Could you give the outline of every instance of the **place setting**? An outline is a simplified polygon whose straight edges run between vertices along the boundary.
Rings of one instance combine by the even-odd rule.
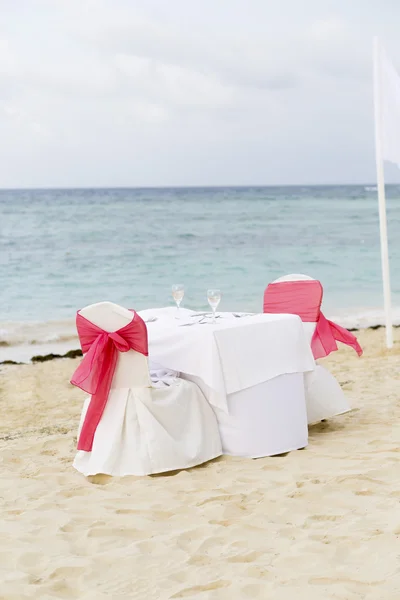
[[[254,316],[256,313],[242,312],[229,312],[217,314],[217,310],[220,304],[222,297],[221,289],[216,288],[209,288],[206,293],[207,301],[212,311],[197,311],[189,315],[189,319],[179,324],[180,327],[187,327],[197,325],[218,325],[222,319],[233,318],[237,319],[241,318]],[[176,304],[177,309],[175,316],[175,320],[184,320],[182,313],[181,306],[185,293],[185,288],[183,284],[174,284],[172,287],[172,296]],[[146,322],[153,322],[157,317],[150,318]]]
[[[192,315],[193,320],[196,319],[193,323],[188,323],[188,325],[194,324],[207,325],[216,325],[224,317],[220,314],[217,314],[216,311],[221,301],[221,291],[217,289],[209,289],[207,292],[207,300],[209,305],[211,309],[211,312],[198,312]]]

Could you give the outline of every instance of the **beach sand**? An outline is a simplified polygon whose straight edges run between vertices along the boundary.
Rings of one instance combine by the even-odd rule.
[[[78,421],[84,396],[81,391],[69,385],[68,380],[79,361],[63,359],[41,364],[0,367],[0,455],[1,459],[0,600],[49,599],[84,600],[121,599],[160,600],[175,599],[218,600],[255,599],[294,600],[400,600],[400,329],[395,330],[396,347],[389,353],[384,350],[384,329],[363,331],[358,335],[366,353],[360,360],[353,351],[344,347],[324,362],[340,380],[353,408],[352,412],[310,428],[308,448],[283,456],[254,460],[224,457],[204,466],[166,476],[114,480],[100,477],[88,481],[72,469]]]

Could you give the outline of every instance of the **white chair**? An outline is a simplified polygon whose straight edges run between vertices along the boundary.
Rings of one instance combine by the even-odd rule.
[[[312,277],[306,275],[300,274],[290,274],[277,279],[272,283],[278,283],[288,281],[315,281]],[[306,336],[309,341],[310,345],[316,325],[315,323],[303,322],[303,326]]]
[[[341,388],[335,377],[325,368],[321,365],[316,365],[315,371],[304,374],[308,424],[313,424],[318,422],[350,411],[351,409]],[[312,277],[302,274],[290,274],[276,279],[273,283],[289,281],[315,281]],[[310,344],[316,327],[316,323],[303,322],[303,327]]]
[[[119,476],[134,475],[139,476],[188,468],[216,458],[222,454],[221,443],[215,414],[198,387],[194,383],[177,378],[170,386],[154,389],[151,384],[146,356],[134,350],[119,353],[107,403],[94,435],[92,450],[88,452],[81,450],[77,452],[73,465],[77,470],[86,476],[100,474]],[[109,333],[118,331],[132,321],[134,313],[110,302],[101,302],[82,309],[79,314],[96,326]],[[85,399],[79,427],[78,438],[80,433],[91,398]]]

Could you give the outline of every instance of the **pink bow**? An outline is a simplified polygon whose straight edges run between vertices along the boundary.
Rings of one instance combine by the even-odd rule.
[[[316,326],[311,343],[311,347],[315,359],[326,357],[332,352],[338,350],[337,341],[352,347],[360,357],[363,351],[356,338],[353,334],[342,327],[326,319],[320,310],[322,300],[323,290],[321,283],[315,280],[306,281],[294,281],[280,282],[269,284],[264,293],[264,313],[285,314],[296,314],[305,322],[315,322]]]
[[[148,356],[148,348],[147,329],[145,323],[133,310],[133,316],[132,321],[118,331],[109,333],[96,326],[85,318],[78,312],[76,318],[76,324],[81,345],[82,351],[85,355],[81,363],[72,376],[71,383],[80,388],[92,396],[85,418],[78,442],[78,450],[91,451],[95,432],[102,416],[108,397],[117,362],[118,352],[126,352],[132,349]]]

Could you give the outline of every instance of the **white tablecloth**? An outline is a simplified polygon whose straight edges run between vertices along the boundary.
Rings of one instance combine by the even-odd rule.
[[[260,314],[238,318],[230,313],[218,313],[220,317],[214,326],[208,318],[205,324],[198,323],[201,317],[196,317],[196,312],[181,308],[181,320],[176,319],[176,308],[169,308],[148,309],[139,313],[147,323],[150,360],[162,366],[199,379],[210,389],[209,400],[216,408],[227,410],[227,395],[249,388],[284,374],[305,372],[314,370],[315,363],[300,317],[292,315]]]

